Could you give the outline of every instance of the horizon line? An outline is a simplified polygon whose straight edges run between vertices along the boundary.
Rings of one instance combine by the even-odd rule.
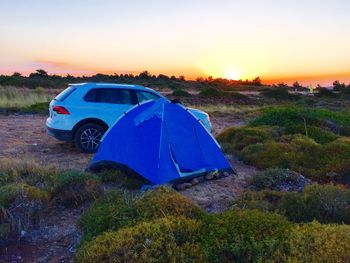
[[[106,71],[93,71],[77,70],[73,70],[73,72],[59,72],[54,70],[50,72],[50,71],[44,68],[39,68],[33,71],[29,70],[22,72],[14,70],[11,74],[9,70],[4,71],[0,71],[0,76],[6,76],[10,77],[17,73],[24,77],[29,77],[31,73],[35,73],[39,70],[44,70],[50,76],[57,76],[64,77],[71,76],[76,78],[83,77],[91,77],[95,76],[99,74],[111,76],[118,75],[131,75],[135,77],[139,75],[144,72],[148,72],[152,76],[157,77],[161,75],[167,76],[169,78],[174,77],[179,78],[183,76],[186,80],[192,81],[196,81],[202,78],[207,80],[211,78],[214,80],[222,79],[223,80],[235,82],[246,82],[252,81],[257,78],[261,79],[261,83],[266,85],[281,84],[292,84],[297,82],[300,84],[307,82],[311,84],[318,85],[325,81],[333,83],[335,81],[342,82],[341,79],[348,78],[348,80],[342,83],[348,84],[345,82],[349,81],[348,82],[350,86],[350,73],[345,72],[338,74],[328,74],[304,76],[292,77],[266,78],[262,76],[257,76],[252,78],[230,79],[223,76],[219,77],[214,77],[211,75],[204,75],[190,76],[183,74],[175,75],[177,74],[172,74],[160,73],[154,74],[147,70],[138,71],[126,70],[114,71],[110,70]],[[333,78],[332,76],[337,76]],[[316,84],[316,82],[320,82]]]

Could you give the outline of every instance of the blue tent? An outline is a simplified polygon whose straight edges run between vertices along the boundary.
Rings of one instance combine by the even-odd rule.
[[[154,184],[160,184],[168,182],[174,182],[183,178],[191,176],[194,177],[207,172],[219,170],[226,170],[232,172],[230,165],[222,153],[220,147],[216,141],[197,118],[186,108],[180,104],[172,103],[165,99],[161,99],[157,101],[150,101],[133,108],[122,116],[106,133],[92,162],[90,168],[95,167],[103,163],[111,163],[131,170],[142,176]]]

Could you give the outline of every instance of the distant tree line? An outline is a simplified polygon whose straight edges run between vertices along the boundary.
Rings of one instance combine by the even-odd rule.
[[[200,77],[195,80],[186,80],[184,76],[168,76],[163,74],[155,75],[147,71],[144,71],[137,75],[131,74],[114,74],[110,75],[106,74],[97,74],[90,76],[73,76],[68,74],[64,76],[53,74],[51,75],[43,69],[39,69],[25,77],[21,73],[16,72],[11,75],[0,75],[0,86],[11,86],[33,88],[39,87],[48,88],[64,88],[70,83],[93,82],[106,82],[117,83],[138,84],[153,88],[169,88],[174,90],[179,89],[196,88],[194,89],[207,88],[216,88],[224,90],[259,88],[262,86],[269,86],[262,83],[261,77],[257,77],[251,80],[231,80],[223,78],[204,77]],[[300,90],[307,89],[296,81],[291,87],[284,83],[274,84],[271,87],[290,88]],[[346,88],[350,88],[350,85],[347,85],[338,81],[334,81],[333,86],[334,90],[339,91]]]
[[[215,78],[211,77],[205,78],[198,78],[195,80],[186,80],[184,76],[168,76],[163,74],[155,75],[147,71],[144,71],[137,75],[131,74],[114,74],[110,75],[106,74],[97,74],[90,76],[77,76],[77,77],[67,74],[66,76],[62,76],[54,74],[50,75],[46,70],[39,69],[25,77],[21,73],[16,72],[11,75],[0,75],[0,85],[5,86],[15,86],[20,87],[35,88],[39,86],[45,88],[65,88],[69,83],[92,82],[102,82],[123,83],[144,85],[150,87],[177,89],[214,87],[233,87],[238,85],[253,86],[261,86],[263,81],[258,77],[252,80],[231,80],[220,78]]]

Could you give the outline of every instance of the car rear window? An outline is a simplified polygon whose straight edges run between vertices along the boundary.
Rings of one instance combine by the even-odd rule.
[[[92,89],[85,95],[84,100],[88,102],[104,103],[119,104],[133,104],[132,102],[131,93],[129,90],[119,89],[104,88],[100,88],[98,89]]]
[[[76,90],[76,88],[72,86],[71,86],[67,88],[55,97],[55,100],[59,101],[63,101],[69,96]]]

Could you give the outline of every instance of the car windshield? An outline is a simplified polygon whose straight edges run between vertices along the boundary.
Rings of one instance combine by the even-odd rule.
[[[72,86],[71,86],[67,88],[55,97],[55,100],[60,101],[64,101],[68,96],[74,92],[76,88]]]

